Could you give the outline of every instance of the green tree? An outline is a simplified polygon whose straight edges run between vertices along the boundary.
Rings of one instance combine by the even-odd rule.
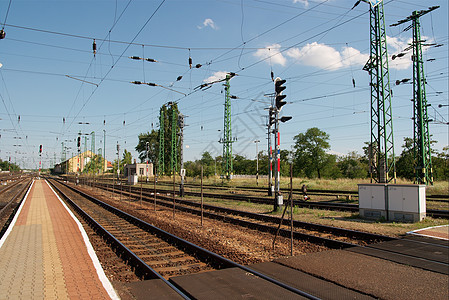
[[[123,154],[123,159],[121,161],[121,167],[122,167],[127,164],[132,164],[132,156],[130,152],[128,152],[125,148]]]
[[[367,161],[363,160],[362,156],[358,155],[354,150],[353,152],[349,152],[349,154],[343,157],[337,159],[337,165],[340,171],[342,176],[346,178],[366,178],[368,175],[368,168]]]
[[[124,148],[123,157],[118,163],[118,161],[117,159],[113,161],[112,166],[113,164],[113,173],[116,174],[117,174],[117,166],[119,166],[120,170],[120,174],[123,175],[124,173],[124,166],[127,164],[131,164],[132,162],[132,154],[125,149]]]
[[[408,137],[404,137],[404,143],[402,146],[403,149],[399,157],[396,162],[396,172],[398,177],[404,178],[410,180],[414,180],[415,176],[415,172],[414,168],[415,166],[414,151],[414,146],[413,139]]]
[[[96,174],[102,171],[104,162],[102,155],[94,155],[94,156],[86,165],[83,170],[83,173]]]
[[[201,176],[201,166],[203,166],[203,176],[206,177],[213,176],[215,173],[215,166],[217,169],[217,175],[220,172],[219,165],[221,161],[221,157],[217,157],[214,159],[209,152],[205,151],[202,155],[201,159],[193,161],[188,161],[184,163],[184,168],[185,166],[187,176],[192,177]],[[216,163],[217,160],[217,165]]]
[[[135,149],[139,154],[139,158],[141,162],[146,162],[147,154],[147,147],[146,143],[148,142],[148,160],[154,163],[157,162],[159,148],[159,144],[158,131],[154,130],[150,132],[144,133],[140,133],[138,137],[139,141]]]
[[[19,166],[13,163],[11,163],[8,161],[2,161],[0,158],[0,170],[5,171],[17,171],[21,170]]]
[[[449,146],[447,146],[443,148],[443,152],[439,153],[432,157],[433,171],[434,180],[443,180],[448,181],[449,179]]]
[[[251,160],[245,157],[246,156],[238,155],[238,154],[234,156],[233,160],[233,164],[234,174],[245,175],[251,175],[256,174],[256,164],[255,160]]]
[[[328,142],[329,138],[329,135],[315,127],[307,129],[306,133],[300,133],[294,137],[294,141],[295,141],[293,157],[295,173],[297,175],[301,175],[303,174],[309,178],[317,176],[319,178],[321,178],[323,170],[329,162],[329,156],[325,151],[331,148]]]

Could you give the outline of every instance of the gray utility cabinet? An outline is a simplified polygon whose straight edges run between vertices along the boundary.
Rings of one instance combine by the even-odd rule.
[[[362,217],[377,219],[383,217],[387,220],[388,216],[386,212],[387,208],[386,201],[386,184],[358,184],[359,204],[359,212]]]
[[[377,219],[383,217],[387,220],[416,222],[422,220],[426,215],[426,202],[425,185],[408,185],[386,184],[358,184],[359,196],[359,212],[362,217]]]
[[[388,193],[387,192],[388,200],[388,212],[390,220],[397,220],[417,222],[420,221],[426,217],[426,186],[424,185],[413,184],[409,185],[392,185],[387,185]]]

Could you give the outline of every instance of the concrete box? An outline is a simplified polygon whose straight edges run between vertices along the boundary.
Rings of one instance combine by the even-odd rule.
[[[426,186],[417,184],[405,185],[389,184],[387,190],[388,204],[389,202],[388,211],[388,216],[389,220],[403,221],[416,222],[420,221],[426,217]]]
[[[386,184],[358,184],[359,204],[359,212],[362,217],[377,219],[384,217],[386,220],[388,217],[387,211],[386,196]]]
[[[138,182],[138,176],[136,175],[129,175],[128,178],[128,184],[132,185],[136,185]]]

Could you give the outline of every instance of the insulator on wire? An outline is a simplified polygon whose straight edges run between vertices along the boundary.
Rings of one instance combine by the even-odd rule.
[[[201,64],[197,64],[196,63],[195,68],[201,68],[203,66]]]
[[[2,28],[0,31],[0,39],[4,39],[6,35],[6,33]]]
[[[95,57],[95,56],[97,52],[97,47],[95,39],[93,41],[93,45],[92,45],[94,57]]]
[[[269,72],[271,73],[271,78],[274,83],[274,72],[273,71]]]
[[[176,80],[176,81],[180,81],[183,77],[184,76],[178,76]]]
[[[189,64],[190,70],[192,67],[192,59],[193,58],[189,57]]]

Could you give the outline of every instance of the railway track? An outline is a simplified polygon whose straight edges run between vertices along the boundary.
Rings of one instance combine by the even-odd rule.
[[[356,245],[363,245],[392,239],[390,237],[363,232],[316,224],[298,221],[294,221],[294,238],[315,243],[331,248],[337,249],[349,247]],[[203,215],[209,218],[231,223],[250,228],[256,229],[261,231],[275,233],[278,229],[280,222],[280,218],[264,214],[260,214],[216,206],[203,204],[203,212],[200,211],[201,204],[196,202],[177,198],[175,201],[176,209],[196,215]],[[154,202],[154,192],[150,190],[146,190],[135,187],[131,187],[131,193],[129,187],[121,191],[123,197],[132,197],[137,200],[142,196],[143,201]],[[173,208],[173,195],[167,196],[158,193],[157,198],[157,204],[169,208]],[[290,232],[286,223],[285,225],[280,227],[279,234],[286,237],[290,237]],[[118,192],[117,189],[113,189],[107,186],[102,188],[110,192]]]
[[[51,183],[58,191],[83,218],[112,244],[123,260],[128,261],[140,276],[146,279],[154,278],[161,279],[181,296],[186,299],[190,298],[181,289],[170,282],[170,278],[178,275],[193,274],[226,268],[236,267],[253,274],[298,295],[311,299],[316,299],[315,297],[244,266],[240,265],[225,258],[177,237],[99,200],[74,188],[52,180]]]
[[[312,189],[308,189],[307,194],[309,195],[322,196],[326,196],[345,199],[349,197],[353,200],[358,199],[358,191],[344,190],[334,190]],[[248,186],[237,186],[233,187],[212,185],[203,185],[203,189],[218,190],[230,190],[247,191],[256,192],[261,194],[265,194],[267,192],[267,188],[254,187]],[[445,202],[449,202],[449,195],[440,194],[442,195],[437,194],[435,195],[426,195],[427,201]],[[184,184],[185,188],[199,189],[201,187],[196,184]],[[293,188],[293,195],[302,195],[301,189],[297,188]],[[167,182],[159,181],[158,185],[172,186],[172,182]]]
[[[330,248],[339,249],[343,248],[352,251],[402,264],[411,265],[427,270],[447,274],[447,263],[444,257],[447,250],[439,251],[442,249],[432,250],[427,250],[436,253],[440,260],[435,260],[432,255],[428,256],[426,251],[422,254],[412,254],[400,247],[396,249],[388,248],[389,243],[401,245],[403,240],[386,236],[309,223],[296,221],[294,224],[293,238],[323,245]],[[235,224],[257,230],[275,233],[280,219],[276,217],[233,210],[207,205],[203,205],[203,213],[205,217]],[[176,209],[193,214],[199,215],[201,212],[198,208],[200,204],[186,200],[176,199]],[[161,195],[157,195],[157,205],[165,206],[169,208],[173,208],[173,198]],[[140,189],[136,188],[130,192],[122,190],[123,196],[129,198],[134,197],[135,201],[140,200]],[[287,226],[282,226],[278,234],[289,238],[291,233]],[[150,202],[154,202],[154,195],[146,194],[142,192],[142,199]],[[422,248],[419,244],[417,247]]]
[[[358,212],[359,209],[357,204],[334,202],[314,202],[310,201],[294,200],[294,206],[305,208],[311,208],[342,211]],[[253,203],[273,205],[273,200],[266,197],[258,197],[234,194],[203,193],[203,197],[214,199],[221,199],[237,201],[243,201]],[[427,209],[427,215],[431,217],[449,219],[449,210]],[[195,197],[199,198],[202,194],[199,192],[186,191],[184,194],[187,196]],[[97,183],[96,187],[107,187],[111,190],[112,189],[119,190],[120,185],[110,188],[112,185]],[[173,193],[173,191],[158,188],[155,192],[160,194]],[[142,188],[145,192],[146,195],[154,193],[154,189],[150,188]],[[129,190],[129,186],[121,185],[122,192]],[[136,189],[140,191],[141,187],[132,187],[132,189]],[[175,194],[179,194],[176,190]]]
[[[1,190],[0,195],[0,203],[2,204],[0,208],[0,238],[3,236],[16,213],[24,197],[32,182],[31,178],[30,180],[23,179],[18,181],[11,185],[6,189]]]

